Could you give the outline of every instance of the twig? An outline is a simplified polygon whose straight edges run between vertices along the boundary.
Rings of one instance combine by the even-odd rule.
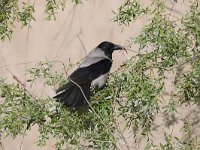
[[[183,16],[183,13],[182,13],[175,9],[173,9],[173,13],[175,13],[179,15]],[[171,7],[166,6],[164,7],[168,10],[171,10]]]
[[[124,135],[121,130],[120,127],[119,127],[117,122],[115,118],[115,123],[117,130],[120,135],[120,136],[123,141],[122,145],[123,144],[126,146],[127,150],[131,150],[131,149],[125,137],[124,136]],[[116,92],[114,98],[115,99],[117,99],[118,92]],[[121,105],[118,101],[117,103],[120,105]],[[122,147],[121,144],[120,146]],[[119,141],[118,143],[120,143]]]
[[[102,124],[107,128],[105,129],[110,129],[104,122],[103,120],[97,113],[94,109],[89,101],[85,95],[85,94],[79,84],[74,81],[70,78],[68,79],[77,86],[78,86],[78,87],[81,91],[83,95],[84,98],[93,112],[100,120]],[[108,130],[111,134],[114,138],[115,137],[111,131],[109,130]]]
[[[27,61],[28,49],[29,33],[30,29],[30,22],[29,20],[28,25],[27,34],[25,46],[25,50],[26,56],[25,57],[25,61]],[[26,83],[27,77],[25,73],[25,76],[24,83]],[[27,69],[27,64],[25,64],[25,72]],[[26,84],[24,84],[24,89],[26,86]],[[30,3],[29,0],[28,1],[28,5]]]
[[[23,134],[22,140],[20,144],[19,150],[23,149],[22,148],[23,143],[24,139],[24,135],[26,134]]]
[[[5,62],[5,60],[2,56],[2,59],[4,63],[5,67],[6,65],[6,70],[12,75],[13,79],[17,81],[19,84],[20,86],[21,84],[21,86],[24,90],[25,91],[35,100],[37,100],[35,96],[34,96],[28,91],[23,83],[19,80],[17,76],[12,73],[8,68]]]
[[[124,143],[122,143],[126,146],[127,150],[131,150],[131,148],[130,148],[128,143],[121,130],[116,121],[115,124],[120,135],[120,136],[122,139]]]
[[[93,139],[90,140],[95,141],[105,143],[113,143],[115,141],[105,141]],[[127,145],[123,142],[118,141],[118,143],[125,145]]]
[[[85,57],[87,54],[86,49],[83,43],[81,37],[80,39],[79,33],[77,36],[79,40],[80,41],[85,53]]]
[[[172,15],[172,11],[174,7],[174,3],[173,5],[170,9],[170,12],[168,18],[168,22],[169,20]],[[176,16],[176,18],[177,18],[177,17]]]
[[[68,70],[67,72],[66,67],[63,61],[50,61],[53,62],[58,62],[62,64],[63,65],[63,69],[64,69],[66,75],[68,76],[68,72],[67,74]]]
[[[38,61],[31,61],[33,62],[29,61],[31,62],[24,62],[13,64],[0,66],[0,69],[3,68],[14,66],[21,65],[32,64],[40,62]]]

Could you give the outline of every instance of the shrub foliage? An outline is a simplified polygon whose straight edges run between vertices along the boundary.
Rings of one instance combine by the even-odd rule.
[[[163,114],[169,123],[173,124],[176,120],[176,116],[180,116],[179,108],[183,107],[190,108],[190,104],[194,104],[199,107],[200,99],[200,56],[199,52],[200,44],[200,13],[197,1],[190,4],[188,11],[184,16],[180,17],[173,16],[170,11],[166,11],[165,2],[154,0],[151,5],[145,7],[141,5],[140,1],[126,0],[115,13],[114,21],[121,26],[129,26],[137,19],[145,15],[148,19],[148,23],[143,28],[139,36],[130,38],[128,41],[130,48],[132,44],[139,44],[138,54],[134,55],[121,66],[118,71],[111,74],[107,87],[100,91],[96,91],[92,98],[88,107],[76,109],[65,108],[60,104],[56,103],[51,97],[39,97],[32,95],[29,89],[38,83],[38,81],[43,81],[44,85],[56,88],[66,80],[69,68],[63,65],[63,73],[60,74],[56,72],[54,66],[56,62],[47,61],[38,63],[32,68],[27,71],[28,80],[24,85],[14,76],[16,83],[8,84],[4,78],[0,79],[0,93],[3,100],[0,104],[0,132],[3,136],[10,135],[14,137],[21,134],[25,134],[34,125],[38,126],[39,138],[37,142],[38,146],[45,146],[48,139],[53,138],[57,141],[55,145],[56,150],[62,148],[71,149],[131,149],[123,132],[129,130],[132,136],[132,141],[136,141],[141,139],[146,140],[146,145],[145,149],[161,149],[165,150],[186,149],[199,149],[199,135],[193,133],[199,125],[198,121],[194,123],[190,119],[186,118],[181,119],[183,126],[179,130],[183,133],[183,137],[177,137],[169,133],[163,128],[163,132],[164,142],[159,144],[155,143],[152,132],[156,126],[155,117],[160,114]],[[3,1],[0,4],[0,36],[3,41],[6,37],[11,38],[12,29],[15,21],[21,22],[23,27],[27,25],[34,19],[34,5],[25,2],[20,10],[17,0]],[[47,13],[48,19],[55,18],[57,12],[60,8],[64,9],[66,1],[47,0],[45,12]],[[166,99],[166,93],[168,74],[173,74],[173,91],[169,93]],[[119,119],[125,120],[124,130],[122,131],[119,126]],[[173,5],[180,1],[170,1]],[[77,4],[82,1],[72,1]],[[186,68],[187,71],[182,71]]]

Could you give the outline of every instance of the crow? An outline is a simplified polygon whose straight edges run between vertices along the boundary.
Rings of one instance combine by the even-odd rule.
[[[67,107],[72,107],[72,108],[81,106],[86,105],[87,105],[91,95],[91,91],[95,88],[101,89],[105,86],[112,64],[112,53],[116,50],[124,50],[126,49],[122,46],[107,41],[103,41],[105,42],[102,42],[95,48],[84,58],[82,60],[79,67],[69,76],[68,80],[69,81],[55,91],[57,94],[54,98],[59,102],[60,102]]]

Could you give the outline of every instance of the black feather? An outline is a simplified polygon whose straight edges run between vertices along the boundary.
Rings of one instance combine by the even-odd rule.
[[[87,102],[84,98],[89,99],[90,95],[90,87],[91,83],[85,84],[86,83],[82,84],[79,84],[80,88],[78,86],[73,83],[71,84],[74,84],[73,86],[66,90],[54,97],[55,98],[57,98],[57,102],[58,101],[64,104],[65,106],[70,107],[77,107],[88,103]],[[70,80],[69,82],[71,82]]]
[[[109,72],[110,68],[111,68],[112,62],[110,59],[106,59],[106,58],[102,60],[101,60],[98,62],[86,67],[79,68],[72,73],[69,77],[69,82],[68,82],[58,89],[58,90],[55,92],[60,93],[53,98],[55,98],[60,102],[69,107],[75,107],[80,106],[84,104],[87,104],[85,97],[88,99],[89,100],[91,94],[90,89],[91,83],[93,80],[106,73]],[[81,87],[82,91],[80,89],[76,84],[77,84]]]

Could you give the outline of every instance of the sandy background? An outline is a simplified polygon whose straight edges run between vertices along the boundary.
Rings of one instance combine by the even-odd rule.
[[[31,22],[29,30],[26,28],[22,29],[20,24],[15,25],[14,33],[11,41],[0,42],[0,74],[4,77],[8,77],[8,80],[12,81],[12,76],[6,71],[5,64],[21,81],[25,81],[25,68],[31,67],[35,63],[46,59],[51,60],[60,60],[67,64],[68,64],[70,59],[72,63],[76,63],[87,54],[96,46],[101,42],[107,40],[119,44],[124,45],[126,41],[132,36],[137,36],[146,22],[145,21],[145,17],[133,23],[128,27],[124,29],[112,21],[114,15],[111,10],[117,11],[117,9],[123,2],[123,0],[90,0],[75,7],[71,2],[68,2],[64,12],[60,11],[57,16],[56,21],[46,21],[44,13],[44,1],[35,1],[35,22]],[[15,150],[19,149],[24,150],[36,150],[40,149],[45,150],[52,150],[53,141],[49,141],[46,147],[38,148],[34,143],[37,139],[37,127],[33,127],[31,131],[26,133],[28,134],[23,137],[18,137],[14,140],[10,137],[2,140],[3,148],[5,150]],[[132,53],[127,54],[123,52],[115,52],[113,56],[114,62],[112,70],[116,70],[123,61],[129,58]],[[185,14],[185,4],[180,4],[173,7],[173,14],[179,16]],[[34,90],[32,94],[43,95],[46,90]],[[49,90],[44,94],[54,95],[53,91]],[[155,137],[159,143],[160,139],[159,134]],[[142,0],[143,5],[150,4]],[[137,45],[131,48],[137,51]],[[170,10],[171,6],[170,4],[166,7]],[[158,118],[157,122],[163,122]],[[169,90],[170,88],[170,81],[169,83]]]

